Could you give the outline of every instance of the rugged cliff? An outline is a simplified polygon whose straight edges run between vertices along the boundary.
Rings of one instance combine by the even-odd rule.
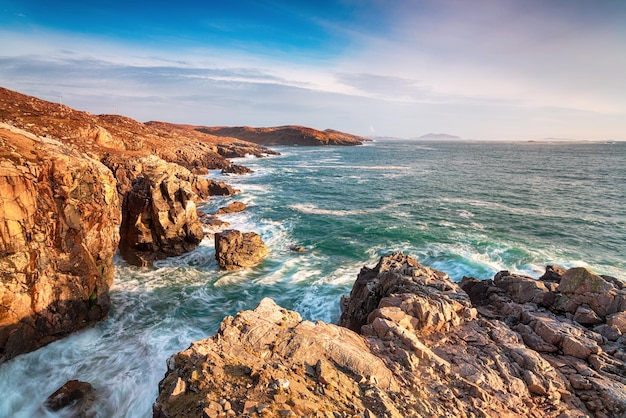
[[[626,360],[624,329],[626,293],[617,279],[597,276],[585,270],[573,269],[561,274],[552,270],[540,280],[501,272],[492,280],[480,281],[468,278],[462,283],[467,293],[444,273],[424,266],[403,253],[383,257],[375,268],[362,268],[350,296],[342,301],[341,327],[320,322],[312,323],[266,299],[253,311],[240,312],[235,318],[227,317],[214,337],[196,343],[171,358],[154,407],[154,417],[221,416],[418,417],[462,416],[473,417],[618,417],[626,415]]]
[[[39,137],[5,124],[0,125],[0,362],[24,352],[30,351],[106,317],[110,304],[108,291],[113,279],[112,257],[117,247],[120,208],[115,179],[104,165],[57,141]]]

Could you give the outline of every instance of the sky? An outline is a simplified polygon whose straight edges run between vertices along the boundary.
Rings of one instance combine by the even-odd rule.
[[[76,1],[0,0],[0,86],[97,114],[118,113],[143,121],[156,120],[200,125],[269,126],[296,124],[321,129],[332,128],[359,135],[410,138],[434,132],[474,139],[532,139],[555,138],[599,140],[626,140],[626,1],[622,0],[241,0],[218,1],[123,0]]]

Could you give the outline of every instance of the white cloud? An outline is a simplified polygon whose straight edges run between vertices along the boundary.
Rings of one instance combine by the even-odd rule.
[[[0,31],[0,38],[11,40],[0,47],[0,77],[6,87],[51,100],[62,94],[66,104],[95,113],[117,111],[140,120],[157,119],[184,123],[264,126],[297,123],[319,128],[334,128],[368,136],[375,125],[377,135],[412,137],[428,132],[451,132],[464,137],[485,138],[532,138],[553,136],[583,138],[619,138],[626,130],[626,58],[623,31],[613,25],[583,24],[565,15],[536,13],[532,8],[520,11],[521,2],[465,2],[427,2],[430,10],[412,8],[413,1],[397,14],[395,27],[384,34],[337,28],[353,36],[352,49],[336,59],[310,60],[279,58],[215,48],[182,47],[175,51],[155,49],[45,31],[30,34]]]

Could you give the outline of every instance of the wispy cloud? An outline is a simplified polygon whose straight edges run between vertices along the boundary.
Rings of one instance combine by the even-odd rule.
[[[450,132],[472,138],[524,138],[553,136],[587,138],[617,137],[626,131],[626,29],[601,5],[594,9],[582,2],[498,1],[479,0],[475,1],[399,1],[385,10],[385,23],[382,30],[332,19],[332,12],[310,17],[329,34],[338,33],[346,47],[341,54],[308,56],[306,50],[271,55],[260,49],[181,42],[178,48],[164,48],[96,37],[76,37],[71,34],[40,28],[27,33],[0,29],[0,38],[11,40],[0,47],[0,78],[6,87],[52,100],[63,94],[65,103],[96,113],[116,111],[141,120],[156,119],[202,124],[269,125],[296,123],[322,128],[330,127],[367,135],[375,125],[377,134],[410,137],[431,131]],[[284,13],[297,13],[288,7]]]

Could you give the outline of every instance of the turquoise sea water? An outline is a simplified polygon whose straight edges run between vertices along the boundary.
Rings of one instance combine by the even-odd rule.
[[[149,270],[132,267],[118,259],[112,297],[113,305],[109,320],[0,366],[0,417],[59,417],[41,407],[46,397],[69,379],[90,381],[100,394],[98,417],[149,417],[169,355],[188,347],[191,342],[214,334],[224,316],[252,308],[267,295],[283,306],[300,312],[305,318],[335,322],[339,316],[339,296],[347,294],[362,265],[374,265],[381,254],[401,250],[416,257],[424,264],[443,270],[457,281],[465,274],[488,279],[501,269],[540,277],[546,264],[586,266],[599,273],[626,279],[626,143],[604,144],[498,143],[433,143],[402,141],[379,141],[360,147],[280,147],[281,157],[237,160],[255,170],[252,175],[227,177],[227,181],[243,192],[235,197],[217,198],[201,206],[209,212],[236,200],[248,203],[247,211],[221,217],[237,229],[259,232],[272,251],[258,267],[238,272],[219,272],[215,263],[212,239],[206,239],[198,249],[184,256],[162,261]],[[293,244],[308,248],[303,254],[289,250]]]

